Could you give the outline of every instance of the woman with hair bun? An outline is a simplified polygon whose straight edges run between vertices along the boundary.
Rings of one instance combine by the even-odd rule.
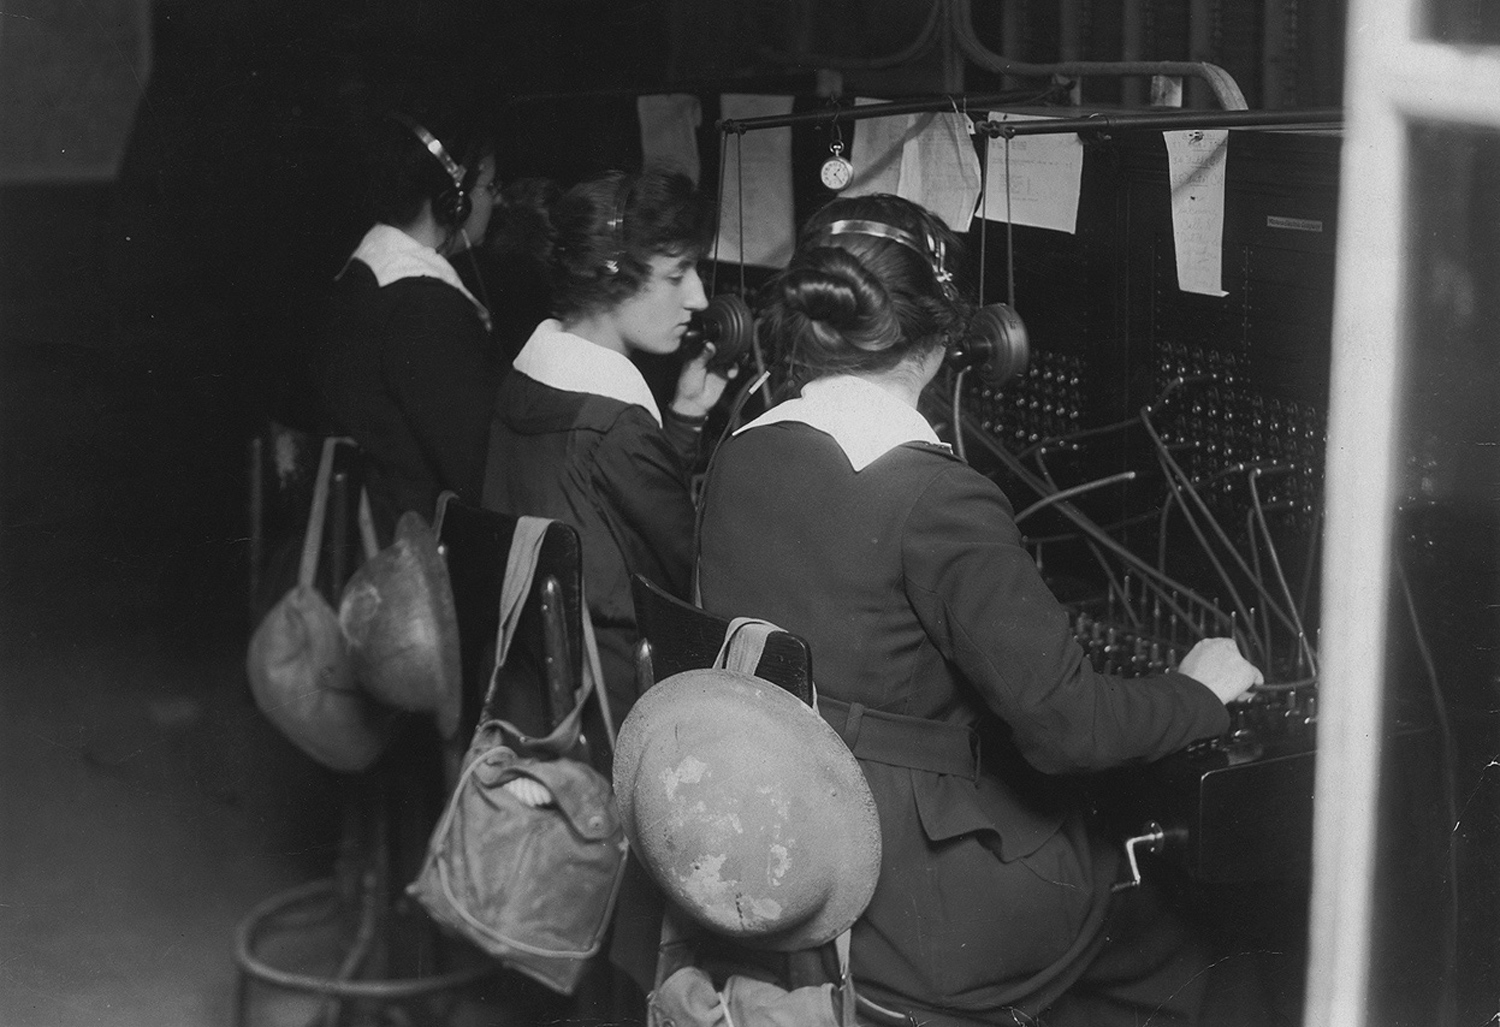
[[[852,970],[862,996],[935,1025],[1218,1023],[1206,1006],[1211,974],[1193,938],[1148,887],[1113,894],[1123,855],[1095,826],[1063,776],[1152,759],[1228,729],[1226,704],[1262,679],[1229,639],[1205,639],[1188,654],[1178,672],[1130,680],[1095,673],[1071,634],[1067,613],[1046,587],[1016,528],[1010,503],[993,482],[955,457],[916,409],[971,312],[953,285],[948,263],[957,240],[932,213],[894,195],[837,199],[809,219],[790,265],[769,286],[762,335],[785,359],[793,396],[742,428],[718,450],[704,489],[699,569],[702,606],[717,615],[762,617],[807,639],[813,652],[820,711],[851,747],[871,785],[882,823],[882,867],[874,898],[853,931]]]
[[[686,599],[690,585],[694,513],[688,475],[708,413],[724,392],[727,378],[707,371],[712,345],[683,365],[672,402],[661,409],[631,354],[672,354],[679,349],[692,315],[708,305],[696,267],[712,226],[709,210],[686,175],[650,168],[639,174],[614,173],[573,186],[549,210],[551,244],[547,264],[554,318],[543,321],[524,344],[498,394],[490,437],[482,503],[501,512],[554,518],[573,525],[581,535],[585,589],[598,643],[609,702],[618,723],[636,698],[633,652],[637,639],[629,576],[637,572]]]

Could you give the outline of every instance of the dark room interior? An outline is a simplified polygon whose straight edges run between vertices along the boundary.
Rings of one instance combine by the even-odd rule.
[[[371,116],[435,94],[481,111],[498,136],[497,179],[571,182],[641,161],[636,96],[691,93],[704,101],[698,140],[706,189],[721,169],[720,95],[791,96],[795,113],[824,112],[859,98],[997,97],[1062,113],[1147,110],[1147,78],[1004,73],[965,56],[944,19],[929,39],[928,11],[961,12],[989,49],[1019,63],[1206,61],[1234,78],[1250,111],[1337,112],[1345,107],[1346,0],[931,0],[524,0],[505,4],[475,0],[19,0],[0,13],[0,133],[13,155],[0,157],[0,1024],[31,1027],[415,1022],[259,984],[245,996],[235,959],[236,928],[268,896],[332,873],[362,784],[311,761],[257,710],[246,680],[245,646],[260,616],[285,586],[294,532],[267,520],[261,467],[272,426],[318,432],[306,409],[307,357],[333,277],[367,226],[356,150]],[[1495,537],[1493,438],[1490,293],[1443,272],[1465,261],[1494,270],[1495,241],[1432,231],[1412,243],[1431,298],[1416,317],[1452,330],[1430,379],[1412,377],[1415,424],[1405,474],[1423,480],[1401,511],[1413,618],[1393,595],[1391,658],[1418,707],[1412,751],[1390,746],[1388,773],[1424,831],[1411,846],[1384,840],[1382,924],[1402,924],[1376,942],[1371,1025],[1465,1027],[1495,1022],[1500,976],[1500,792],[1496,792]],[[1087,168],[1077,236],[1018,228],[1011,292],[1053,304],[1031,320],[1035,367],[1072,378],[1076,395],[1025,381],[1035,402],[1071,402],[1109,420],[1158,387],[1133,340],[1216,332],[1246,340],[1239,384],[1285,406],[1288,462],[1323,444],[1340,167],[1338,126],[1325,123],[1233,150],[1230,186],[1262,206],[1224,228],[1229,307],[1152,298],[1175,293],[1166,210],[1142,215],[1166,181],[1140,134],[1101,139]],[[1277,1024],[1306,1022],[1308,872],[1278,880],[1193,883],[1192,896],[1225,946],[1257,949]],[[1435,129],[1423,150],[1439,225],[1452,209],[1493,225],[1495,143],[1447,138]],[[446,1022],[463,1025],[562,1022],[569,1013],[507,976],[442,1007]],[[816,177],[830,140],[823,122],[799,127],[790,143],[798,217],[828,197]],[[1492,45],[1500,34],[1481,4],[1449,3],[1451,35]],[[992,264],[963,272],[1003,293],[1004,226],[991,220],[988,240],[969,234]],[[1315,500],[1286,493],[1304,543],[1286,548],[1309,567],[1318,560]],[[1178,431],[1260,441],[1279,430],[1218,425],[1199,409]],[[1330,227],[1269,244],[1262,214]],[[1218,107],[1207,84],[1188,78],[1180,100],[1191,111]],[[974,408],[1002,439],[1000,401],[985,390]],[[1447,464],[1441,441],[1468,433],[1464,457]],[[1092,381],[1069,362],[1108,351]],[[1194,374],[1187,346],[1154,350]],[[1059,454],[1057,474],[1080,470]]]

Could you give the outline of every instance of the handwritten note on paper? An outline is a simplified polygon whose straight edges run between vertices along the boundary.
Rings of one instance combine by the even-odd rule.
[[[951,111],[923,114],[916,118],[903,148],[898,195],[926,207],[957,232],[969,231],[979,193],[980,179],[978,158],[969,132],[970,122],[966,115]]]
[[[956,112],[936,112],[865,119],[859,122],[850,159],[855,168],[852,182],[843,192],[847,197],[890,192],[930,209],[958,233],[969,229],[979,191],[979,169],[966,115]]]
[[[727,194],[720,206],[718,254],[724,261],[776,268],[784,267],[792,254],[795,230],[792,193],[791,136],[790,128],[775,128],[737,134],[726,146],[724,176]],[[788,96],[767,96],[744,94],[724,94],[721,98],[721,113],[726,120],[790,114],[793,99]]]
[[[1076,234],[1083,154],[1082,143],[1076,134],[1017,136],[1007,143],[1003,138],[992,140],[988,147],[987,182],[982,213],[985,219],[1042,228]],[[992,111],[988,116],[991,121],[1031,120],[1034,116]]]
[[[859,121],[854,131],[853,145],[848,157],[854,168],[854,176],[842,195],[856,196],[874,193],[898,193],[905,142],[912,127],[912,115],[895,115],[890,117],[869,118]],[[867,98],[857,98],[856,104],[862,106],[884,102]]]
[[[1163,133],[1168,155],[1171,207],[1179,287],[1182,291],[1214,296],[1228,295],[1222,288],[1222,248],[1224,217],[1224,191],[1228,130],[1192,130]]]

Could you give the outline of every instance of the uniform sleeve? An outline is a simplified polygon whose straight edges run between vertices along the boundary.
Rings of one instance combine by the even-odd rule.
[[[696,461],[700,451],[703,430],[708,418],[690,418],[674,413],[669,406],[662,410],[663,421],[662,431],[684,468],[691,468]]]
[[[385,385],[405,415],[422,453],[443,487],[450,488],[474,502],[479,501],[491,418],[498,384],[497,355],[470,302],[454,288],[434,279],[415,279],[394,283],[386,288],[404,290],[402,301],[394,305],[384,357]]]
[[[1196,739],[1218,734],[1228,728],[1228,714],[1211,690],[1179,673],[1129,679],[1096,673],[1072,635],[1068,615],[1044,583],[1014,524],[1010,504],[993,482],[968,468],[956,467],[939,475],[915,502],[902,537],[903,572],[909,597],[929,636],[978,691],[987,705],[1011,727],[1016,744],[1031,765],[1046,773],[1082,772],[1162,757]]]
[[[694,513],[683,458],[673,443],[642,409],[628,409],[602,439],[594,457],[601,488],[622,524],[643,543],[646,552],[634,552],[624,546],[631,571],[641,572],[682,599],[688,597],[694,553]]]

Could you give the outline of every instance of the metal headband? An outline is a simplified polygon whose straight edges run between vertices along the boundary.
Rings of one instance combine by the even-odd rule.
[[[606,226],[612,238],[614,248],[613,255],[606,259],[603,266],[606,273],[611,276],[618,275],[626,250],[624,227],[627,207],[632,190],[632,186],[628,174],[622,172],[616,184],[615,202],[612,216],[606,221]]]
[[[886,239],[908,248],[930,263],[939,285],[946,291],[952,290],[952,276],[946,267],[945,256],[945,247],[940,238],[928,232],[926,245],[914,234],[903,229],[881,222],[858,219],[833,221],[821,233],[822,239],[829,240],[842,235],[858,235]]]
[[[392,112],[391,116],[409,128],[419,139],[430,153],[440,162],[451,179],[455,187],[461,190],[466,173],[465,168],[454,160],[441,142],[424,127],[400,112]]]

